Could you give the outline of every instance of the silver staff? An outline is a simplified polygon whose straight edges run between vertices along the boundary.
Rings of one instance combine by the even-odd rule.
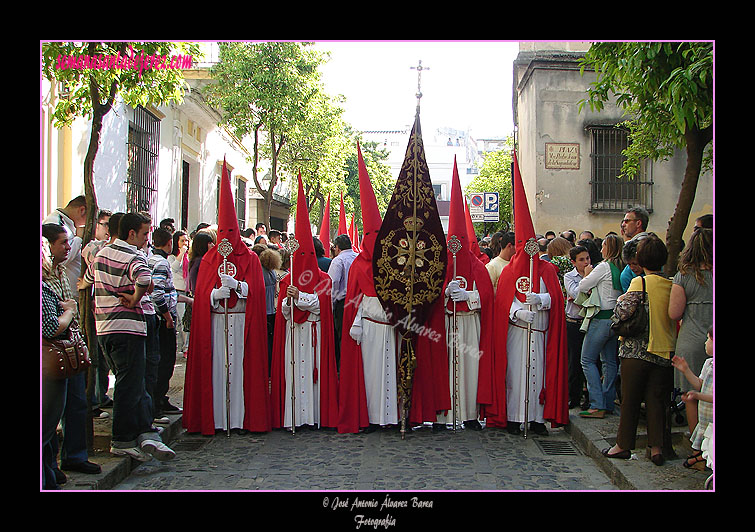
[[[227,436],[230,437],[231,430],[230,385],[230,364],[229,341],[228,306],[228,299],[224,299],[224,324],[225,342],[224,347],[226,371],[226,404]],[[223,258],[222,269],[222,273],[229,274],[227,257],[233,252],[233,247],[229,240],[224,238],[218,246],[218,252]],[[235,267],[233,276],[235,276]]]
[[[453,412],[452,416],[453,430],[456,433],[457,425],[457,410],[459,389],[458,384],[458,352],[457,348],[458,342],[457,316],[456,309],[456,301],[453,299],[453,317],[452,348],[452,365],[453,387]],[[456,282],[457,270],[456,254],[460,251],[462,246],[460,241],[456,235],[452,235],[448,242],[448,250],[451,251],[453,259],[453,275],[452,280]]]
[[[290,318],[289,322],[290,326],[291,370],[291,407],[292,429],[292,435],[295,435],[295,385],[296,381],[295,376],[295,361],[294,322],[294,311],[292,297],[288,295],[288,304],[290,308]],[[290,234],[285,245],[286,249],[290,252],[290,286],[294,286],[294,254],[299,247],[299,244],[294,234]]]
[[[531,350],[532,324],[528,322],[527,333],[527,344],[526,349],[527,355],[526,372],[525,395],[525,410],[524,433],[524,438],[528,438],[529,414],[529,386],[531,366]],[[529,268],[529,291],[531,292],[533,288],[533,263],[534,257],[539,251],[539,246],[534,238],[531,238],[525,243],[524,250],[530,257]],[[532,311],[532,306],[530,303],[529,310]]]

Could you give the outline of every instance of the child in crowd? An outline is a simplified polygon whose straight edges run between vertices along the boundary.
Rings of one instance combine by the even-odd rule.
[[[683,357],[677,356],[672,357],[672,365],[684,375],[687,380],[694,389],[689,391],[682,396],[686,409],[687,418],[691,434],[690,438],[693,454],[683,462],[684,467],[705,470],[706,462],[701,449],[704,435],[709,423],[713,422],[713,331],[711,326],[708,331],[705,347],[706,354],[710,357],[705,361],[699,377],[694,375]]]

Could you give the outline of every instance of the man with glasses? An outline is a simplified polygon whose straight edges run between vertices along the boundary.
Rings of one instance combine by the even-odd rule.
[[[621,222],[621,234],[625,241],[625,248],[628,242],[633,241],[635,245],[630,245],[628,249],[636,249],[636,241],[640,240],[648,235],[647,228],[649,217],[649,213],[644,208],[638,207],[633,207],[626,211]],[[638,275],[631,269],[629,264],[627,264],[621,274],[622,282],[631,282],[631,279]]]
[[[625,241],[628,241],[642,233],[647,233],[647,229],[649,218],[649,213],[643,208],[639,207],[635,207],[627,210],[621,223],[621,234]]]

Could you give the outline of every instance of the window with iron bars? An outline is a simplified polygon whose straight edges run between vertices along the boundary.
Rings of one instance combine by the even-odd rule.
[[[608,211],[623,212],[632,207],[642,207],[651,212],[653,207],[652,186],[652,161],[648,160],[643,162],[637,174],[632,178],[620,177],[622,167],[626,158],[622,153],[629,144],[627,129],[614,126],[589,126],[591,141],[591,202],[590,211]]]
[[[126,188],[126,207],[129,212],[142,211],[150,213],[154,219],[153,209],[155,205],[155,199],[157,188],[157,176],[159,148],[160,120],[143,107],[139,106],[133,110],[133,118],[129,123],[127,147],[127,155],[128,161]]]

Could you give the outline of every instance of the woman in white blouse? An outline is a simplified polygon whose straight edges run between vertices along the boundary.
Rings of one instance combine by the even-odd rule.
[[[591,318],[582,346],[581,363],[586,380],[590,403],[590,408],[580,413],[580,417],[603,418],[606,412],[612,413],[616,394],[615,384],[618,371],[618,337],[611,329],[611,317],[618,297],[623,293],[620,281],[620,273],[624,267],[622,260],[623,239],[616,235],[607,235],[603,242],[601,253],[604,260],[596,265],[590,265],[585,268],[586,276],[579,282],[579,291],[586,293],[596,289],[600,300],[600,311]],[[598,360],[601,360],[601,370],[598,369]]]

